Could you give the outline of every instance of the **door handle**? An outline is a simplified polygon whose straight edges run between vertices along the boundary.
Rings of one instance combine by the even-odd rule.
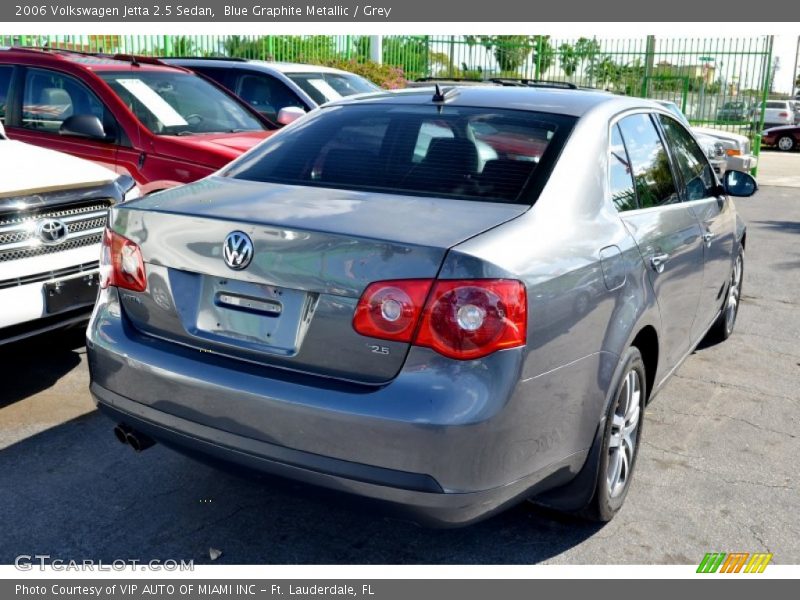
[[[664,270],[666,264],[670,257],[670,255],[666,253],[651,255],[649,261],[652,269],[658,273],[662,273]]]
[[[710,247],[711,243],[714,238],[716,234],[710,231],[706,231],[702,236],[702,238],[707,247]]]

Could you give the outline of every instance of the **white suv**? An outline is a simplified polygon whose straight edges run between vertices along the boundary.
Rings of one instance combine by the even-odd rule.
[[[0,235],[0,344],[87,319],[96,298],[100,245],[109,206],[138,194],[131,177],[119,175],[104,167],[69,155],[8,139],[0,122]]]

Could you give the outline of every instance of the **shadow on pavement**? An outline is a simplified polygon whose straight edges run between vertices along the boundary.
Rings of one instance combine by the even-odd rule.
[[[85,342],[85,327],[76,327],[41,335],[21,341],[0,346],[0,362],[4,373],[14,374],[14,377],[5,377],[0,388],[0,409],[51,387],[64,375],[79,365]],[[48,360],[41,360],[46,356]]]
[[[769,220],[765,221],[756,221],[754,222],[774,230],[785,231],[792,233],[800,233],[800,221],[784,221]]]
[[[451,563],[528,564],[546,560],[578,544],[599,531],[601,526],[539,510],[525,503],[491,519],[466,528],[451,530],[432,530],[385,517],[345,498],[283,480],[246,478],[207,466],[158,445],[139,456],[113,438],[111,421],[94,412],[31,437],[0,451],[0,504],[3,508],[0,525],[4,540],[0,552],[0,563],[12,563],[18,554],[48,554],[54,559],[70,560],[169,559],[209,563],[209,548],[223,551],[216,564],[358,564]]]

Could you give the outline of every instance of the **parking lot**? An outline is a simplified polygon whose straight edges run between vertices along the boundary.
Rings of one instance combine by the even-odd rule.
[[[800,563],[800,501],[797,463],[800,448],[800,188],[774,181],[753,197],[736,201],[748,228],[743,301],[735,335],[725,344],[696,350],[648,409],[636,477],[622,512],[604,527],[523,505],[472,527],[456,530],[429,530],[378,515],[314,489],[270,479],[253,479],[215,469],[158,446],[138,456],[112,436],[112,423],[95,411],[88,392],[88,375],[81,331],[66,332],[0,348],[3,379],[0,400],[0,497],[0,563],[11,563],[18,554],[47,554],[64,560],[169,559],[210,562],[209,548],[222,551],[217,564],[304,563],[698,563],[707,551],[774,552],[774,563]],[[800,154],[779,157],[791,169],[800,174]],[[776,153],[765,153],[762,164],[770,162]]]

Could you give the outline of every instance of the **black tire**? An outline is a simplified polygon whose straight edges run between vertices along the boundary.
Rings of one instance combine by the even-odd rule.
[[[709,330],[704,340],[704,344],[713,345],[726,341],[733,334],[738,313],[742,290],[744,270],[744,251],[739,243],[737,256],[736,256],[728,284],[725,292],[724,299],[720,314],[717,319]],[[730,306],[732,294],[735,296],[735,306],[731,313]],[[737,279],[737,264],[739,270]]]
[[[779,150],[789,152],[795,150],[797,146],[797,142],[793,136],[789,135],[783,135],[776,140],[776,148]]]
[[[630,347],[624,356],[622,375],[609,406],[602,441],[601,452],[594,493],[591,501],[581,512],[581,516],[593,521],[608,522],[615,516],[622,506],[627,495],[631,483],[642,434],[645,404],[647,396],[647,382],[643,360],[638,348]],[[637,406],[635,431],[631,436],[632,447],[629,454],[625,452],[625,436],[620,435],[620,417],[622,421],[622,427],[626,426],[630,417],[629,406],[624,406],[631,383],[632,376],[638,380],[638,395],[633,394],[631,399]],[[618,459],[614,458],[620,452],[631,458],[618,460],[628,460],[624,467],[624,483],[614,478],[614,467]],[[634,418],[630,418],[630,423],[634,423]],[[614,439],[616,447],[611,447]]]

